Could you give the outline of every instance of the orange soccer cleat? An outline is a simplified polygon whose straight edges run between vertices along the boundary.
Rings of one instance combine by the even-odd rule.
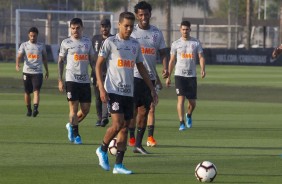
[[[135,141],[136,143],[135,137],[131,137],[128,142],[128,146],[134,147],[135,145]]]
[[[157,143],[153,137],[154,136],[151,136],[147,138],[147,146],[150,147],[154,147],[158,144]]]

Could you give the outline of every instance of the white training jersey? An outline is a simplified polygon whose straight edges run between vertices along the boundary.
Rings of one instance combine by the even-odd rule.
[[[43,72],[42,68],[43,60],[42,56],[43,54],[47,55],[46,53],[46,49],[45,44],[37,42],[38,43],[32,43],[29,41],[22,43],[19,48],[18,53],[24,55],[24,60],[23,73],[36,74],[44,73]]]
[[[175,55],[177,60],[175,68],[175,76],[192,77],[196,77],[196,60],[197,54],[202,53],[203,51],[201,44],[196,38],[190,37],[190,39],[188,40],[183,40],[183,38],[181,38],[177,40],[172,43],[171,48],[170,55]]]
[[[107,68],[107,72],[104,85],[105,89],[108,93],[112,93],[124,96],[128,96],[133,97],[134,83],[134,75],[133,75],[135,63],[143,62],[143,57],[141,51],[140,45],[137,40],[131,37],[127,40],[121,39],[118,34],[113,36],[106,39],[104,43],[99,52],[99,56],[103,56],[106,60]]]
[[[61,44],[59,56],[66,58],[66,75],[65,80],[80,83],[90,83],[90,79],[88,73],[88,67],[89,63],[90,55],[94,56],[94,52],[91,40],[87,37],[84,36],[80,39],[75,39],[71,37],[68,38],[63,40]]]
[[[142,54],[144,58],[144,65],[148,72],[151,80],[156,80],[157,77],[156,70],[157,52],[162,49],[166,48],[166,46],[162,32],[157,28],[154,26],[150,25],[150,27],[148,30],[144,30],[139,28],[138,24],[136,25],[135,25],[134,29],[131,35],[134,38],[140,43],[141,47]],[[135,65],[134,72],[134,77],[141,78],[142,80],[142,78]]]

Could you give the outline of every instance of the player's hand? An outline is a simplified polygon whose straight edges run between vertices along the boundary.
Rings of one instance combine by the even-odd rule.
[[[59,80],[58,83],[58,88],[60,92],[63,92],[64,90],[64,85],[62,80]]]
[[[274,50],[272,54],[272,58],[277,58],[282,52],[282,44]]]
[[[171,81],[169,77],[166,79],[166,87],[170,87]]]
[[[103,87],[100,89],[99,87],[101,101],[104,103],[107,103],[109,100],[109,98],[107,93]]]
[[[47,70],[45,74],[45,79],[48,79],[49,77],[49,72]]]
[[[20,71],[20,65],[16,65],[16,71]]]
[[[153,105],[155,105],[155,107],[158,103],[158,96],[154,88],[152,91],[151,89],[151,95],[153,99]]]
[[[168,70],[163,70],[162,72],[162,76],[164,79],[168,77],[169,73],[168,74]]]
[[[205,70],[201,70],[201,78],[205,78],[206,73]]]

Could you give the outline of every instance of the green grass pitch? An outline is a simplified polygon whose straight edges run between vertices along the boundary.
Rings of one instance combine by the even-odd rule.
[[[23,87],[21,79],[21,72],[15,72],[15,64],[0,63],[0,184],[88,184],[111,183],[150,184],[199,183],[194,176],[194,169],[199,162],[206,160],[213,162],[217,166],[218,174],[214,183],[235,184],[245,184],[260,183],[275,184],[281,183],[282,179],[282,78],[281,67],[245,66],[206,66],[207,75],[205,79],[198,79],[198,95],[197,106],[193,116],[193,128],[182,132],[178,131],[179,123],[176,108],[176,97],[174,88],[164,89],[160,92],[159,101],[156,112],[156,124],[155,137],[158,143],[157,148],[146,148],[152,154],[144,156],[132,153],[132,148],[128,147],[124,160],[125,166],[132,170],[136,173],[129,176],[112,174],[112,170],[108,172],[101,170],[95,151],[100,144],[106,128],[95,127],[96,118],[94,102],[92,104],[90,114],[80,126],[80,133],[82,137],[83,145],[74,145],[68,142],[65,127],[68,117],[68,107],[65,94],[58,93],[57,84],[57,65],[49,64],[51,78],[44,82],[41,94],[40,114],[35,118],[25,116],[26,110],[23,99]],[[115,158],[109,155],[112,168]]]

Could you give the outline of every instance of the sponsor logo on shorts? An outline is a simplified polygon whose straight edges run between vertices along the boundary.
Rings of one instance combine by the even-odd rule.
[[[72,96],[71,92],[67,92],[67,98],[70,99],[72,98]]]
[[[114,102],[113,104],[112,102],[112,110],[117,111],[119,110],[119,103],[118,102]]]

